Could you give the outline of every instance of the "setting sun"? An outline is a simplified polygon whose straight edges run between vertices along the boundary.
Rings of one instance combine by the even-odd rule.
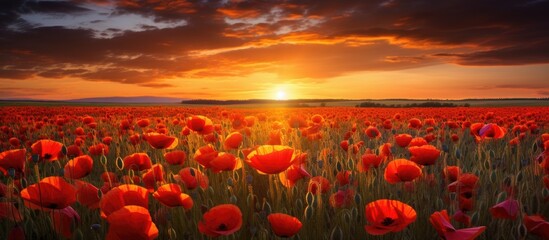
[[[279,90],[278,92],[277,90],[276,96],[276,100],[287,100],[286,92],[285,91]]]

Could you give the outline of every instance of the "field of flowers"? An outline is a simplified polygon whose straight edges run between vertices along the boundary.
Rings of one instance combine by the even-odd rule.
[[[236,109],[224,108],[142,107],[20,107],[0,107],[0,239],[277,239],[281,238],[308,239],[549,239],[549,140],[549,107],[457,108],[409,108],[405,109],[365,108]]]

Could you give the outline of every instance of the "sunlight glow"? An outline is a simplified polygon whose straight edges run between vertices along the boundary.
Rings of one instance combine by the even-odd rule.
[[[286,94],[287,93],[281,90],[279,90],[276,94],[276,100],[287,100]]]

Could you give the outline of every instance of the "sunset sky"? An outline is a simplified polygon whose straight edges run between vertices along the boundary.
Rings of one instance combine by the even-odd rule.
[[[439,98],[444,99],[518,97],[549,97],[549,0],[512,1],[508,0],[478,1],[450,0],[393,0],[379,1],[361,0],[241,1],[222,0],[180,1],[149,0],[139,1],[80,0],[66,1],[9,1],[0,1],[0,99],[25,98],[58,100],[91,97],[120,96],[162,96],[184,98],[231,99],[270,98],[343,98],[354,99],[375,98]]]

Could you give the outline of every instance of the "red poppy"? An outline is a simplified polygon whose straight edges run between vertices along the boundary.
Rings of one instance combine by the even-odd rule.
[[[279,178],[281,183],[285,186],[289,188],[293,187],[296,183],[299,180],[306,177],[311,177],[311,175],[306,171],[305,166],[304,164],[298,164],[300,165],[293,164],[295,165],[290,166],[286,171],[279,173]]]
[[[224,148],[227,150],[234,149],[238,149],[242,143],[243,139],[243,135],[239,132],[233,132],[227,136],[223,144],[224,144]]]
[[[418,164],[426,166],[427,165],[433,165],[439,157],[440,156],[440,152],[437,148],[432,145],[424,145],[420,147],[411,147],[408,149],[411,155],[411,159],[410,160]]]
[[[371,139],[380,137],[381,135],[379,131],[376,127],[372,126],[370,126],[365,130],[365,134]]]
[[[403,148],[408,146],[412,140],[413,139],[411,135],[407,134],[400,134],[395,136],[395,140],[396,144]]]
[[[132,145],[136,145],[140,143],[141,139],[140,135],[137,133],[133,134],[129,137],[129,140]]]
[[[166,184],[159,187],[157,191],[153,193],[153,197],[161,203],[166,206],[171,207],[183,206],[183,208],[188,209],[192,208],[193,204],[192,198],[188,195],[183,193],[180,186],[172,183],[173,184]]]
[[[82,155],[73,159],[68,162],[67,163],[64,168],[64,175],[66,178],[79,179],[84,177],[91,173],[93,166],[93,160],[90,156],[86,155]]]
[[[209,183],[208,177],[202,173],[202,172],[197,169],[189,167],[185,168],[184,168],[179,171],[179,176],[180,180],[184,183],[185,187],[190,190],[194,189],[199,186],[203,189],[207,188]]]
[[[412,181],[422,175],[421,168],[417,164],[411,161],[404,159],[397,159],[388,163],[384,173],[384,177],[387,182],[394,184],[399,182],[403,182]]]
[[[518,201],[513,199],[508,199],[490,208],[490,212],[494,218],[507,219],[516,219],[520,210]]]
[[[102,140],[102,143],[106,145],[110,145],[113,139],[112,137],[108,136],[106,138],[105,136]]]
[[[107,217],[107,221],[109,224],[109,229],[105,239],[110,240],[139,239],[148,240],[156,239],[159,233],[157,228],[153,221],[147,208],[140,206],[124,206],[111,214]]]
[[[59,157],[62,156],[62,151],[63,145],[62,143],[50,140],[40,140],[31,145],[32,150],[32,154],[37,155],[38,155],[41,161],[46,161],[50,162],[58,160]]]
[[[240,159],[235,157],[233,154],[224,152],[220,152],[219,155],[209,162],[211,170],[216,173],[218,173],[222,171],[233,171],[241,168],[242,164]]]
[[[409,119],[409,121],[408,128],[415,129],[420,129],[422,127],[422,123],[421,120],[420,120],[416,118],[413,118]]]
[[[289,238],[293,236],[299,232],[302,227],[302,224],[299,219],[289,215],[281,213],[273,213],[266,216],[275,235],[284,238]]]
[[[361,172],[367,172],[369,169],[371,167],[378,168],[382,161],[383,161],[383,157],[375,154],[371,153],[371,151],[367,151],[366,153],[362,155],[361,160],[362,161],[358,163],[358,170]]]
[[[408,147],[411,147],[418,146],[418,147],[429,144],[423,137],[416,137],[412,139],[409,144]]]
[[[443,170],[442,174],[443,178],[447,178],[449,182],[456,182],[461,173],[461,169],[457,166],[446,166]]]
[[[201,135],[206,135],[211,133],[214,131],[213,122],[209,118],[199,115],[187,118],[187,127]]]
[[[205,168],[211,168],[210,163],[211,161],[217,157],[219,153],[215,149],[212,145],[208,144],[208,145],[201,147],[197,149],[194,155],[194,160],[198,162],[199,164]]]
[[[144,135],[145,136],[147,141],[153,148],[158,149],[171,149],[175,148],[178,144],[178,138],[165,135],[166,134],[153,133],[149,133]]]
[[[368,223],[365,227],[365,229],[369,234],[376,235],[382,235],[391,232],[397,232],[401,231],[417,219],[416,211],[410,206],[397,200],[379,199],[366,205],[365,209],[365,213]]]
[[[163,166],[160,164],[154,164],[153,166],[144,173],[143,172],[142,179],[145,187],[151,192],[153,192],[156,185],[156,183],[162,183],[164,180],[164,173]]]
[[[18,138],[14,137],[13,137],[8,140],[8,141],[11,146],[15,148],[19,148],[21,146],[21,142]]]
[[[70,159],[71,158],[77,157],[83,155],[83,153],[80,147],[76,145],[69,145],[71,146],[67,147],[67,155]]]
[[[525,215],[523,219],[523,223],[525,226],[528,232],[541,238],[542,239],[549,239],[549,222],[546,221],[543,216],[537,215],[530,215],[532,216]]]
[[[320,191],[320,193],[326,193],[330,190],[331,186],[329,180],[324,177],[320,176],[316,176],[312,178],[311,178],[308,185],[308,191],[312,193],[313,194],[317,194],[318,191]]]
[[[477,141],[485,139],[499,139],[504,137],[507,131],[506,129],[501,127],[496,124],[491,123],[489,124],[476,123],[471,125],[470,130],[471,130],[471,134],[475,136],[475,138]]]
[[[269,174],[274,174],[279,173],[286,170],[290,166],[291,166],[295,159],[294,149],[290,147],[286,146],[278,145],[262,145],[257,148],[250,153],[246,158],[246,162],[260,173]]]
[[[443,211],[433,213],[430,217],[430,221],[433,226],[441,238],[448,240],[473,240],[479,236],[487,228],[484,226],[462,229],[457,229],[450,223],[450,219],[448,215],[446,210],[441,210]]]
[[[180,150],[176,150],[174,151],[168,152],[164,154],[164,157],[167,162],[172,165],[182,165],[185,163],[187,156],[185,152],[185,151]]]
[[[21,173],[24,171],[25,167],[26,153],[26,149],[17,149],[13,150],[10,150],[0,153],[0,170],[4,175],[8,175],[8,170],[12,169],[17,173]]]
[[[66,238],[71,238],[75,229],[80,221],[80,215],[71,207],[69,206],[65,208],[60,210],[50,212],[50,216],[52,220],[52,223],[56,232]]]
[[[347,207],[351,206],[352,202],[354,201],[355,191],[351,189],[346,189],[344,190],[339,190],[335,193],[334,193],[330,196],[329,201],[330,205],[334,208],[340,208]]]
[[[83,181],[75,180],[75,185],[77,190],[76,192],[76,196],[77,200],[80,204],[89,208],[90,209],[95,209],[99,208],[100,198],[98,194],[99,189],[90,183]]]
[[[54,177],[47,177],[43,179],[38,183],[29,186],[21,191],[20,195],[21,197],[29,207],[36,209],[47,208],[45,209],[62,209],[68,207],[76,201],[76,189],[70,184],[60,177],[52,176]]]
[[[17,223],[22,221],[23,220],[23,216],[13,202],[0,202],[0,219],[5,219],[10,220]]]
[[[143,207],[148,209],[148,202],[149,198],[147,189],[140,186],[135,185],[131,184],[124,184],[113,188],[105,194],[103,196],[100,202],[101,217],[106,218],[111,214],[125,206],[131,205],[135,205]]]
[[[282,132],[279,130],[272,130],[269,134],[269,139],[266,144],[267,145],[281,145],[282,143]]]
[[[109,146],[106,145],[102,143],[98,143],[98,144],[91,146],[88,149],[89,154],[93,156],[95,156],[108,155],[109,151]]]
[[[471,224],[471,217],[465,213],[465,212],[460,209],[456,211],[453,216],[453,219],[458,222],[461,223],[466,226],[470,226]]]
[[[351,178],[352,172],[348,170],[344,170],[339,172],[336,174],[336,179],[339,186],[344,186],[350,183],[352,179]],[[355,183],[356,185],[356,180]]]
[[[135,153],[128,156],[127,156],[123,159],[124,165],[124,169],[128,170],[132,169],[135,171],[139,171],[149,169],[152,167],[152,163],[150,157],[146,154],[148,153]]]
[[[149,126],[150,124],[150,120],[148,119],[141,119],[137,121],[137,125],[141,128],[144,128]]]
[[[210,237],[225,236],[232,234],[240,229],[242,225],[242,214],[239,208],[232,204],[221,204],[210,209],[204,214],[202,220],[198,224],[198,228],[200,232]]]

